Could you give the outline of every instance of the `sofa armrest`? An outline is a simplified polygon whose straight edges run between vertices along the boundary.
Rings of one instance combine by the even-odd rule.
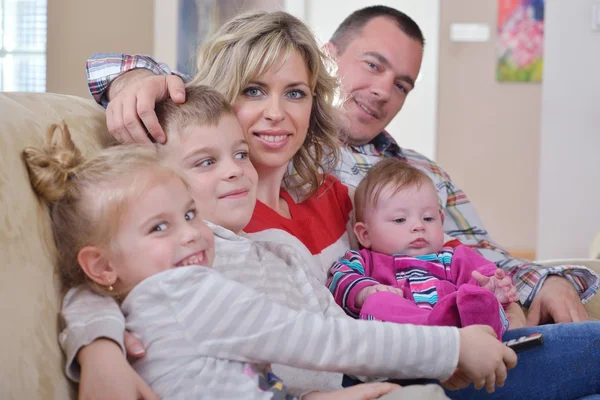
[[[544,266],[549,266],[547,267],[562,265],[577,265],[584,266],[592,270],[600,276],[600,259],[555,259],[551,260],[534,261],[535,263]],[[585,305],[587,311],[592,319],[596,320],[600,320],[600,296],[594,295]]]

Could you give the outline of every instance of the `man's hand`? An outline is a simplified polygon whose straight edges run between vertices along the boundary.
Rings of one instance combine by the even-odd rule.
[[[113,342],[107,339],[99,339],[79,351],[78,360],[81,366],[81,378],[79,388],[79,400],[158,400],[158,397],[133,369],[129,364],[118,346]]]
[[[361,308],[368,297],[373,294],[377,292],[390,292],[395,293],[402,297],[403,297],[403,293],[401,289],[386,285],[380,284],[366,287],[360,290],[356,297],[355,301],[355,305],[357,308]]]
[[[582,303],[577,292],[571,283],[565,278],[555,275],[547,277],[541,288],[533,300],[528,311],[527,324],[530,326],[534,326],[552,321],[556,323],[571,322],[580,322],[588,320],[589,316]]]
[[[121,143],[151,143],[148,134],[159,143],[166,143],[166,135],[159,123],[154,108],[156,103],[170,97],[177,103],[185,103],[185,85],[180,77],[173,75],[166,76],[155,75],[148,71],[136,69],[128,72],[116,79],[109,87],[109,98],[110,102],[106,110],[107,127],[112,136]]]
[[[499,268],[495,272],[494,276],[489,277],[483,275],[477,271],[472,271],[472,276],[480,286],[487,289],[492,292],[501,304],[513,303],[519,300],[516,288],[511,278],[506,275],[504,271]]]

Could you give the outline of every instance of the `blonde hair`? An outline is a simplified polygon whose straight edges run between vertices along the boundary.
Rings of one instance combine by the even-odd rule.
[[[394,190],[393,194],[397,193],[404,189],[415,187],[420,188],[423,184],[428,182],[432,184],[431,179],[422,171],[410,165],[406,162],[395,158],[387,158],[376,163],[367,173],[364,179],[359,183],[354,196],[355,214],[356,222],[364,222],[364,213],[367,208],[375,207],[380,199],[383,189],[390,186]]]
[[[313,34],[305,24],[293,16],[284,12],[253,12],[240,15],[225,23],[200,49],[197,55],[198,72],[192,81],[191,85],[205,84],[215,88],[225,95],[226,99],[233,104],[251,80],[261,75],[274,65],[282,55],[286,59],[296,50],[305,61],[309,72],[310,84],[313,95],[313,101],[307,137],[303,145],[291,160],[297,177],[298,186],[308,185],[307,195],[314,193],[323,182],[322,173],[329,173],[332,165],[336,164],[338,157],[338,131],[333,116],[333,104],[338,84],[336,79],[328,72],[327,65],[333,65],[320,48]]]
[[[176,104],[172,99],[168,98],[156,104],[155,110],[159,123],[168,135],[175,134],[183,134],[189,126],[199,125],[217,125],[222,117],[229,114],[234,115],[230,104],[221,93],[207,86],[201,85],[186,86],[186,98],[184,104]]]
[[[63,125],[52,125],[48,131],[46,142],[42,148],[27,148],[23,150],[22,155],[27,168],[32,186],[38,196],[48,207],[51,219],[53,236],[56,247],[57,264],[60,281],[65,290],[85,283],[99,293],[118,297],[120,293],[112,292],[88,278],[78,263],[78,251],[89,245],[107,248],[114,248],[111,240],[119,226],[119,219],[127,209],[131,201],[156,182],[171,178],[176,173],[159,163],[156,149],[152,146],[124,145],[108,148],[91,158],[86,160],[73,142],[67,126]]]

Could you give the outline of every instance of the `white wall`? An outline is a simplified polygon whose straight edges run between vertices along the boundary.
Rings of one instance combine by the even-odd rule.
[[[417,82],[415,90],[410,94],[401,112],[391,122],[387,128],[403,147],[411,148],[421,152],[430,158],[435,158],[437,113],[438,60],[440,9],[439,0],[390,0],[386,1],[352,0],[304,0],[306,17],[304,21],[313,29],[322,43],[327,42],[337,27],[351,12],[367,6],[379,4],[393,7],[405,13],[415,20],[422,30],[426,39],[425,53],[420,76]],[[295,0],[290,0],[286,3],[291,3]]]
[[[177,26],[178,8],[179,2],[175,0],[154,0],[154,40],[153,57],[157,60],[165,63],[172,68],[176,68],[177,62]]]
[[[592,4],[600,4],[599,0],[546,0],[544,73],[543,80],[538,239],[537,258],[586,257],[595,232],[600,231],[600,32],[591,31]]]

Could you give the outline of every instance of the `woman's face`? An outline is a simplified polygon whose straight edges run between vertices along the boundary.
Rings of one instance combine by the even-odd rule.
[[[278,61],[268,70],[263,74],[252,79],[237,98],[233,106],[235,112],[250,148],[250,159],[259,173],[287,167],[288,163],[301,147],[306,138],[310,120],[313,98],[309,84],[309,72],[305,61],[298,52],[293,52],[285,62]]]

